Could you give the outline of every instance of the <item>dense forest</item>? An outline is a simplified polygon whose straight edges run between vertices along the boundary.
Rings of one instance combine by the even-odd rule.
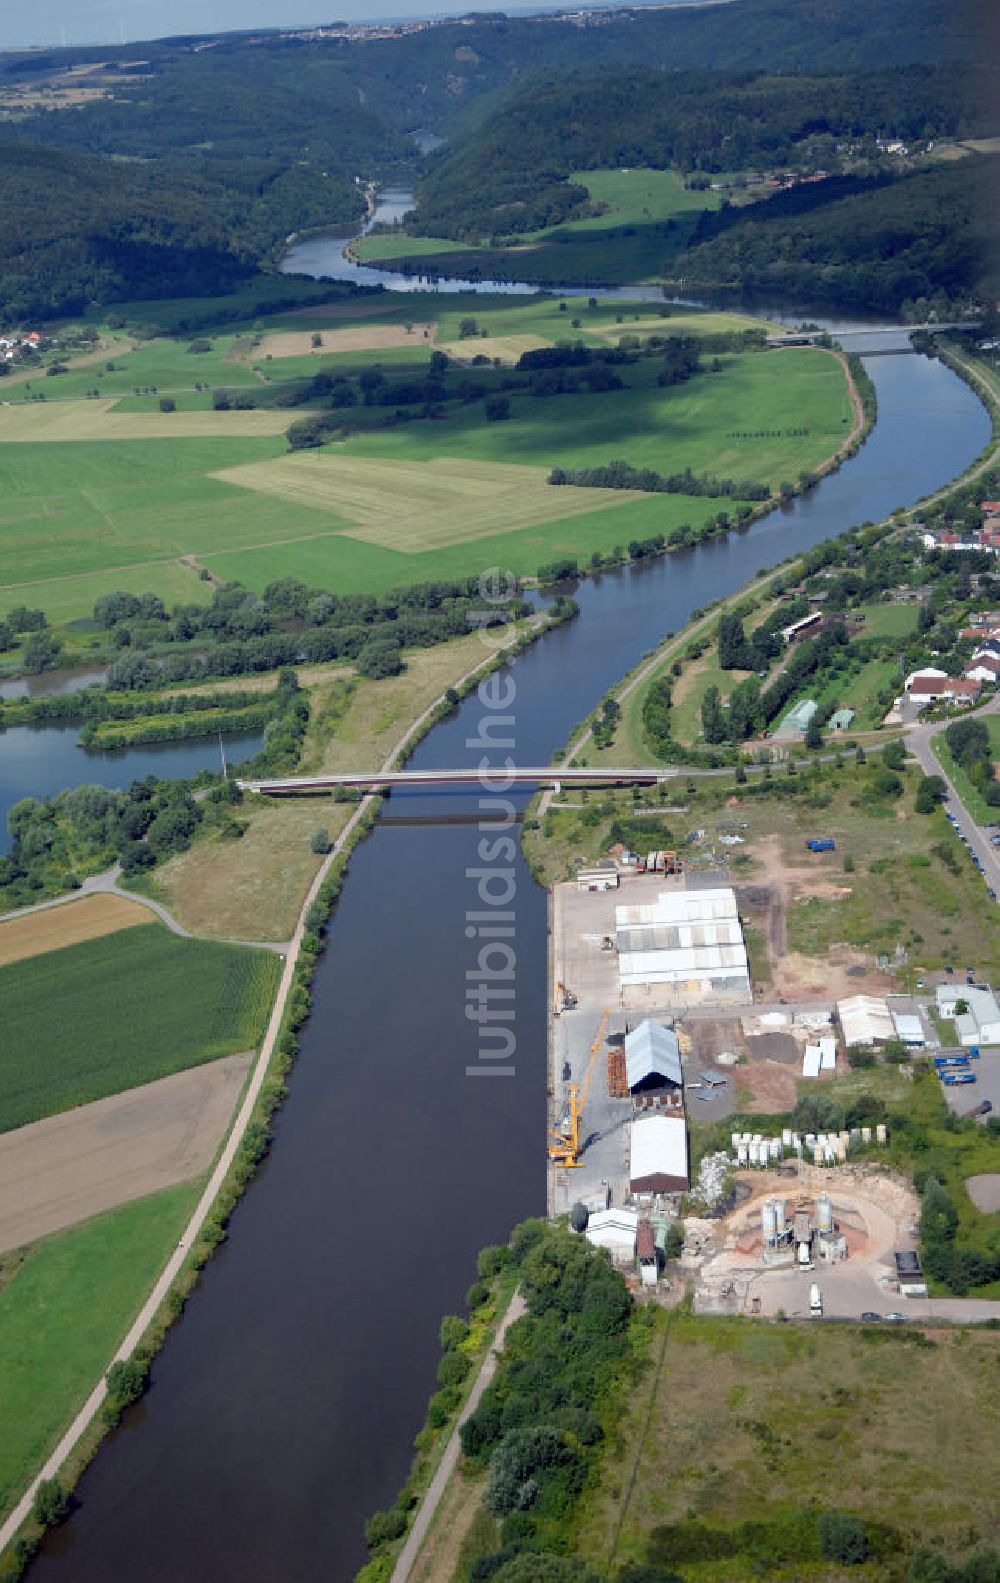
[[[230,290],[249,277],[295,226],[360,214],[364,203],[354,187],[341,179],[261,160],[128,163],[13,142],[0,142],[0,312],[0,321],[16,322],[81,312],[92,302],[111,303],[120,299],[199,295]]]
[[[914,174],[807,211],[795,208],[793,193],[746,211],[702,218],[701,239],[673,260],[670,273],[689,284],[733,287],[745,295],[779,293],[821,302],[852,303],[894,312],[915,304],[932,303],[948,312],[970,301],[995,300],[1000,292],[996,201],[1000,176],[1000,158],[977,157]]]
[[[586,190],[566,179],[572,171],[618,166],[669,166],[702,173],[834,163],[837,142],[873,143],[877,135],[910,139],[987,135],[996,119],[987,101],[985,78],[964,68],[920,66],[883,71],[816,77],[747,73],[670,72],[649,68],[545,78],[527,87],[468,137],[433,158],[419,189],[418,231],[471,242],[538,229],[586,212]]]
[[[83,62],[108,64],[108,95],[73,110],[8,111],[0,123],[0,301],[4,320],[40,318],[133,297],[198,296],[227,291],[258,269],[271,269],[289,231],[350,222],[362,212],[358,177],[381,178],[415,157],[414,128],[429,129],[454,139],[455,149],[434,160],[423,187],[422,223],[440,234],[477,236],[517,231],[563,218],[587,202],[583,189],[564,180],[570,169],[620,162],[671,162],[708,172],[744,160],[794,162],[805,141],[885,131],[922,136],[979,130],[974,89],[957,80],[949,63],[973,58],[978,0],[957,8],[943,0],[912,0],[903,30],[891,8],[852,0],[734,0],[723,8],[624,10],[594,27],[551,17],[478,16],[389,40],[301,39],[273,34],[166,40],[138,46],[0,54],[0,118],[6,91],[40,84],[50,73]]]

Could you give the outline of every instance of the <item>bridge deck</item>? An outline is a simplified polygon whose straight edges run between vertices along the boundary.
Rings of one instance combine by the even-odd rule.
[[[479,766],[411,771],[374,771],[236,781],[244,791],[273,795],[344,788],[373,790],[397,787],[432,787],[438,785],[472,785],[494,790],[523,785],[590,784],[615,785],[632,784],[651,785],[677,776],[677,767],[661,768],[649,767],[625,768],[610,766],[580,767],[551,766],[537,767],[509,767],[502,764],[485,768]]]

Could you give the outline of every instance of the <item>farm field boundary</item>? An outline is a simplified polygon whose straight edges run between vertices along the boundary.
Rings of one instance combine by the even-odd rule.
[[[71,906],[63,906],[0,921],[0,967],[153,922],[150,910],[122,897],[110,894],[98,894],[79,898]]]
[[[187,1180],[208,1169],[234,1109],[250,1065],[251,1053],[243,1052],[106,1098],[0,1136],[0,1254],[14,1249],[125,1203]]]

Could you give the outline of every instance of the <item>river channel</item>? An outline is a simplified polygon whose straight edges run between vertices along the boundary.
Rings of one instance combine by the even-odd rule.
[[[475,827],[452,823],[414,827],[384,822],[357,851],[315,980],[315,1005],[267,1163],[233,1216],[231,1232],[155,1362],[150,1392],[106,1443],[78,1487],[79,1509],[48,1541],[31,1571],[32,1583],[216,1583],[346,1583],[364,1559],[363,1519],[396,1497],[434,1380],[441,1314],[462,1309],[478,1248],[545,1207],[546,901],[519,856],[483,859]],[[990,439],[990,420],[976,397],[949,370],[922,357],[888,355],[867,364],[879,398],[879,422],[860,454],[809,494],[744,533],[581,584],[579,618],[546,637],[511,667],[514,758],[544,763],[608,686],[696,608],[739,587],[758,571],[867,519],[876,520],[949,481]],[[484,910],[470,868],[511,871],[517,964],[513,1074],[482,1077],[476,1026],[464,1014],[478,948],[468,916]],[[479,763],[482,705],[474,695],[423,742],[414,767]],[[389,813],[430,816],[478,810],[476,800],[464,794],[392,796]]]

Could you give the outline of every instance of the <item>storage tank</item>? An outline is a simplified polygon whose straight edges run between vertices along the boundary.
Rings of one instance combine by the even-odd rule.
[[[862,1142],[867,1144],[871,1142],[872,1132],[871,1128],[863,1126],[861,1129],[861,1134]]]
[[[741,1143],[738,1147],[737,1152],[737,1162],[740,1167],[746,1167],[748,1160],[748,1149],[746,1145]]]
[[[765,1244],[769,1245],[773,1243],[775,1236],[776,1221],[775,1204],[770,1200],[765,1200],[762,1209],[762,1231]]]
[[[879,1144],[885,1144],[887,1141],[887,1129],[885,1123],[879,1123],[876,1127],[876,1139]]]
[[[787,1129],[783,1129],[781,1138],[782,1146],[787,1148],[792,1146],[793,1142],[793,1135],[791,1129],[785,1128]]]
[[[768,1141],[768,1152],[770,1160],[775,1161],[779,1159],[781,1154],[781,1143],[776,1139],[772,1139]]]
[[[743,1135],[734,1131],[731,1135],[731,1143],[733,1149],[737,1149],[743,1140]]]
[[[749,1165],[755,1167],[758,1162],[758,1158],[757,1145],[751,1141],[746,1146]]]
[[[817,1227],[821,1234],[829,1234],[833,1229],[833,1217],[832,1204],[828,1194],[822,1193],[816,1198],[816,1209]]]
[[[786,1229],[786,1208],[784,1199],[779,1198],[774,1201],[775,1219],[775,1233],[778,1238],[782,1237],[785,1233]]]

